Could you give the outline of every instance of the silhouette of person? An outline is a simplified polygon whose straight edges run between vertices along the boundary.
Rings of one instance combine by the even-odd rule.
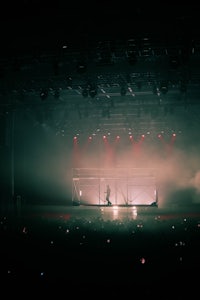
[[[106,196],[107,206],[108,204],[108,206],[113,204],[110,202],[110,198],[111,190],[109,185],[107,185]]]

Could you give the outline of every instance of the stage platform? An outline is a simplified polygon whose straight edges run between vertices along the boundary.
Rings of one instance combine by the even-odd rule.
[[[112,205],[104,204],[83,204],[73,203],[73,206],[91,207],[110,207],[117,208],[115,207],[121,208],[119,207],[124,207],[128,208],[128,207],[132,208],[139,207],[137,208],[142,207],[158,207],[157,203],[155,202],[153,202],[153,203],[149,205],[145,204],[139,204],[135,205],[129,204],[110,204]]]
[[[161,219],[165,220],[170,219],[185,219],[183,218],[200,219],[200,207],[199,203],[194,205],[186,206],[174,206],[164,207],[144,205],[132,206],[122,205],[118,206],[112,205],[113,206],[101,205],[81,205],[77,206],[69,205],[27,205],[15,212],[12,212],[11,216],[15,216],[20,219],[28,219],[35,220],[39,219],[48,220],[65,221],[71,219],[83,219],[88,221],[99,220],[110,221],[117,220],[121,221],[134,220],[152,220],[152,221]]]

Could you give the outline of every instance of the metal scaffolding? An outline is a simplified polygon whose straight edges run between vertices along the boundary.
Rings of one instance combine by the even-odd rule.
[[[99,168],[72,168],[72,201],[73,205],[107,205],[106,196],[106,186],[109,185],[111,189],[111,193],[110,200],[113,205],[153,205],[158,203],[158,194],[156,180],[156,169],[150,168],[113,168],[109,169]]]

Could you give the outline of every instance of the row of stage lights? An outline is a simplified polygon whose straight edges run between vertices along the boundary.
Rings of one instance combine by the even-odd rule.
[[[144,140],[149,134],[150,136],[150,133],[147,133],[147,135],[143,134],[142,133],[139,137],[140,140]],[[161,140],[164,139],[164,135],[160,133],[158,135],[157,133],[157,138]],[[110,137],[110,135],[106,136],[108,135],[103,135],[102,138],[105,141]],[[174,139],[178,136],[177,135],[176,133],[172,133],[170,137]],[[93,139],[96,134],[95,134],[88,136],[88,140],[93,140]],[[75,135],[73,139],[74,139],[74,141],[78,140],[79,138],[79,134]],[[129,136],[129,140],[133,141],[134,139],[134,137],[131,133]],[[115,138],[116,141],[119,141],[121,139],[120,135],[117,135]]]

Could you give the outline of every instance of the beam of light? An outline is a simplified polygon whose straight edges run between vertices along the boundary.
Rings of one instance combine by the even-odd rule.
[[[81,158],[79,145],[78,141],[78,137],[76,136],[74,136],[73,141],[73,154],[72,152],[73,160],[73,166],[75,167],[79,167],[80,165]]]
[[[103,138],[105,153],[104,159],[105,157],[105,163],[107,167],[112,167],[114,165],[115,159],[115,147],[112,145],[111,144],[109,140],[105,135]]]

